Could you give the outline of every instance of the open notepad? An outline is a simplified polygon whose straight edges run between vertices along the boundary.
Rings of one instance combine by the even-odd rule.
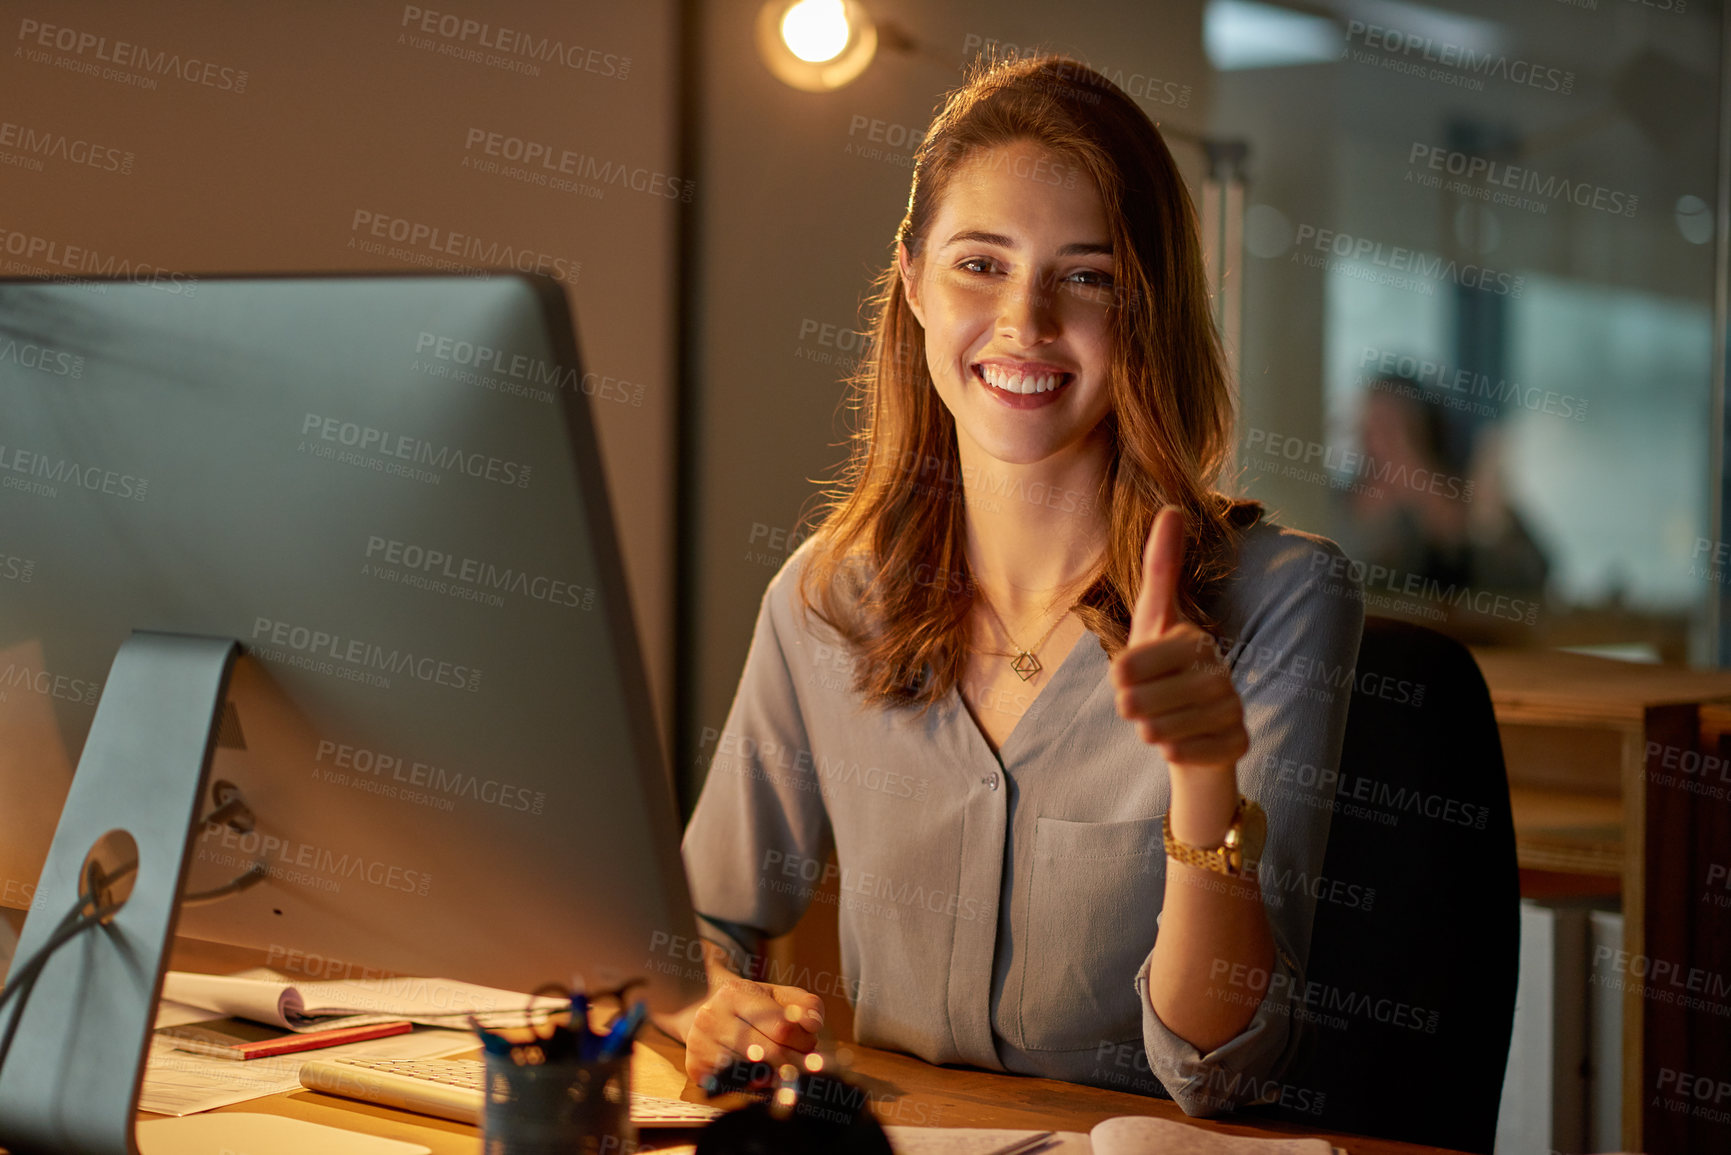
[[[1077,1132],[1056,1132],[1048,1145],[1038,1148],[1039,1155],[1346,1155],[1324,1139],[1291,1137],[1242,1137],[1215,1132],[1191,1124],[1150,1117],[1126,1116],[1105,1120],[1085,1135]],[[886,1128],[896,1155],[991,1155],[1038,1132],[998,1130],[967,1130],[893,1126]]]
[[[565,1000],[545,998],[531,1000],[519,993],[443,979],[413,978],[325,982],[293,982],[275,972],[260,969],[227,976],[171,971],[165,975],[162,999],[301,1032],[404,1019],[426,1026],[467,1028],[471,1013],[485,1026],[521,1025],[526,1010],[563,1011]]]

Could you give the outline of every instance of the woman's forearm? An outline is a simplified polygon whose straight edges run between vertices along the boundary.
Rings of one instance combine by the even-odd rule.
[[[1233,877],[1168,859],[1160,928],[1151,962],[1148,991],[1154,1011],[1168,1028],[1205,1054],[1237,1036],[1251,1020],[1266,989],[1274,960],[1273,941],[1259,886],[1252,880]],[[1226,832],[1237,796],[1235,776],[1214,767],[1199,773],[1173,766],[1172,830],[1175,840],[1198,846],[1218,845]]]

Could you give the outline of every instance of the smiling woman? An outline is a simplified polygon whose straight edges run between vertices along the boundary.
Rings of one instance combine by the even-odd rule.
[[[684,1016],[688,1071],[697,1079],[736,1054],[793,1063],[817,1045],[824,1004],[807,987],[762,982],[761,940],[791,928],[828,876],[854,897],[839,910],[844,980],[860,1040],[927,1058],[1169,1095],[1194,1114],[1279,1098],[1309,1022],[1304,977],[1315,891],[1258,884],[1259,859],[1277,880],[1319,876],[1332,798],[1272,789],[1271,765],[1337,766],[1348,695],[1310,682],[1352,667],[1362,619],[1355,583],[1333,581],[1334,544],[1279,528],[1214,489],[1233,425],[1223,361],[1211,320],[1192,205],[1158,131],[1118,87],[1071,60],[1040,57],[991,66],[951,97],[919,147],[909,205],[876,295],[871,345],[856,382],[863,421],[825,514],[767,591],[733,709],[685,841],[686,864],[708,939],[712,994]],[[844,768],[861,765],[921,783],[917,793],[863,789]]]

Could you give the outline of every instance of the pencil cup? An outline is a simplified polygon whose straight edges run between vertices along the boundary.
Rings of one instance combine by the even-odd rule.
[[[592,1062],[560,1062],[537,1065],[517,1065],[509,1055],[485,1055],[486,1095],[483,1116],[483,1155],[629,1155],[637,1150],[636,1133],[630,1119],[630,1049],[622,1057]]]

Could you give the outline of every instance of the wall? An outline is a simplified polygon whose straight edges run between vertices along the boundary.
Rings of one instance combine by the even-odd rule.
[[[532,0],[411,6],[380,0],[263,5],[187,2],[133,6],[42,1],[8,4],[1,27],[10,43],[0,75],[0,271],[11,276],[167,268],[205,273],[428,268],[436,261],[541,268],[563,281],[574,307],[638,619],[664,723],[671,694],[675,220],[686,189],[676,171],[676,24],[672,0],[572,3]],[[507,159],[540,144],[555,161],[521,166],[524,180],[506,174]]]

